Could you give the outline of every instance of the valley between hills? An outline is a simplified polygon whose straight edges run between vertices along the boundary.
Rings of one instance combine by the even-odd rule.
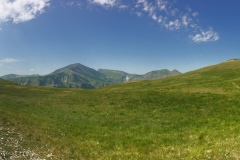
[[[57,88],[46,85],[40,86],[31,86],[19,85],[8,80],[0,79],[0,159],[53,159],[57,160],[74,159],[156,159],[160,160],[171,159],[211,159],[215,160],[224,159],[235,160],[240,159],[240,68],[240,60],[234,59],[186,73],[155,80],[145,80],[139,79],[131,81],[132,76],[128,75],[130,81],[124,84],[119,72],[110,72],[106,70],[96,71],[99,76],[98,82],[103,79],[105,84],[110,76],[117,78],[111,78],[111,85],[103,87],[95,86],[93,90],[78,88]],[[59,76],[65,72],[63,68],[45,76]],[[73,67],[72,73],[80,67]],[[29,77],[17,77],[23,79]]]

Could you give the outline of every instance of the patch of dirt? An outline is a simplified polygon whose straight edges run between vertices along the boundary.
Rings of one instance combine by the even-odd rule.
[[[0,160],[14,160],[16,159],[21,160],[25,159],[36,160],[46,160],[41,158],[40,158],[38,154],[36,154],[33,150],[24,148],[21,144],[24,140],[22,135],[16,131],[11,126],[8,122],[4,123],[0,122]]]

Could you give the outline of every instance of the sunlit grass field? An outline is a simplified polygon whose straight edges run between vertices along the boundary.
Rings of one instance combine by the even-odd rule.
[[[240,60],[234,60],[186,73],[182,75],[153,81],[143,81],[120,84],[93,90],[73,89],[63,89],[44,87],[39,87],[19,86],[0,79],[0,123],[3,131],[7,126],[23,136],[19,142],[23,149],[31,149],[43,159],[125,159],[217,159],[240,159]],[[1,145],[0,152],[7,151],[9,158],[14,151],[13,146]],[[0,132],[3,139],[8,137],[4,132]]]

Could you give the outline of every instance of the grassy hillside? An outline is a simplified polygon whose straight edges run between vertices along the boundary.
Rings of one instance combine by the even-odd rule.
[[[0,136],[2,146],[0,152],[10,157],[17,148],[3,140],[8,138],[5,133],[10,129],[12,138],[19,140],[20,149],[25,151],[30,149],[31,153],[36,153],[40,158],[53,159],[171,159],[239,159],[240,157],[240,82],[240,61],[234,60],[201,69],[177,76],[153,81],[147,81],[133,82],[101,88],[94,90],[70,89],[64,89],[41,87],[18,86],[2,80],[0,80],[0,118],[1,129]]]

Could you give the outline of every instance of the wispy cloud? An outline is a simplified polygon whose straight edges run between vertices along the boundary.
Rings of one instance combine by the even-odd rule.
[[[89,0],[90,3],[100,5],[105,7],[109,7],[116,6],[117,5],[117,1],[115,0]]]
[[[65,1],[67,0],[63,0],[61,1],[60,2],[61,6],[68,7],[75,7],[82,8],[80,7],[84,4],[83,3],[81,0],[73,0]]]
[[[209,27],[209,29],[205,30],[203,28],[197,21],[197,17],[200,16],[198,12],[194,11],[188,6],[184,9],[182,9],[174,7],[175,2],[170,2],[170,0],[157,0],[154,2],[147,0],[137,0],[135,7],[136,11],[137,14],[142,13],[142,14],[146,13],[151,19],[157,22],[160,26],[165,28],[165,29],[173,31],[176,30],[186,30],[189,38],[194,42],[198,43],[203,42],[209,42],[216,41],[220,38],[218,32],[214,31],[212,27]]]
[[[207,31],[201,31],[201,33],[198,33],[193,36],[194,35],[190,35],[190,37],[192,40],[193,41],[197,43],[203,42],[207,42],[216,41],[220,38],[217,32],[213,31],[212,27],[211,29],[210,27]]]
[[[0,3],[0,23],[2,22],[6,22],[11,21],[14,23],[18,23],[28,21],[33,19],[37,16],[36,15],[43,13],[45,8],[50,5],[49,0],[1,0]]]
[[[13,63],[19,61],[19,60],[11,58],[6,58],[1,60],[0,59],[0,63]]]
[[[71,7],[72,6],[80,6],[82,4],[79,2],[75,2],[71,1],[73,2],[68,2],[65,4]]]
[[[162,28],[166,28],[164,29],[172,31],[181,30],[185,30],[185,32],[191,41],[198,43],[203,42],[209,42],[216,41],[220,38],[218,33],[212,29],[214,28],[208,26],[209,29],[204,29],[204,27],[199,24],[198,20],[199,12],[193,11],[191,7],[186,5],[185,8],[176,7],[178,1],[166,0],[157,0],[153,1],[149,0],[137,0],[133,2],[120,0],[89,0],[90,4],[97,4],[104,7],[111,7],[122,8],[119,6],[127,6],[127,9],[131,12],[133,12],[139,17],[146,15],[158,24]]]

